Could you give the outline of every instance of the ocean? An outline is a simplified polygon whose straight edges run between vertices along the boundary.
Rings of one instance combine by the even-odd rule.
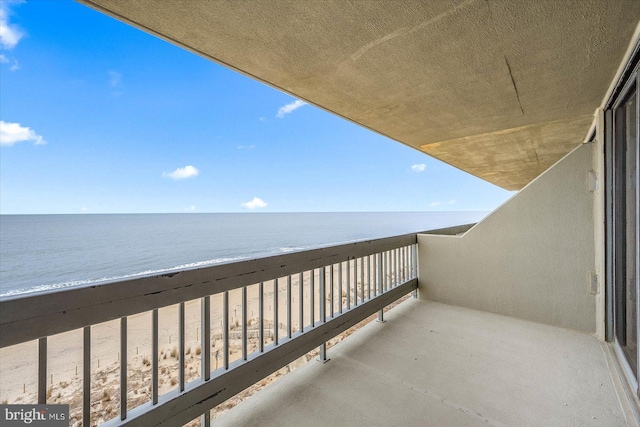
[[[0,299],[23,294],[98,283],[105,281],[144,276],[170,271],[283,253],[349,242],[390,236],[475,222],[483,218],[488,212],[402,212],[398,213],[256,213],[202,214],[119,214],[67,215],[0,215]]]

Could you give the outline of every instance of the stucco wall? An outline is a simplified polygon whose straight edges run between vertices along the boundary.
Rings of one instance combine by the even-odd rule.
[[[492,312],[592,333],[596,331],[596,318],[595,295],[590,294],[590,273],[595,271],[593,208],[593,194],[587,189],[587,176],[592,167],[593,143],[580,146],[522,190],[506,203],[462,236],[422,235],[418,237],[420,265],[419,283],[420,298]]]

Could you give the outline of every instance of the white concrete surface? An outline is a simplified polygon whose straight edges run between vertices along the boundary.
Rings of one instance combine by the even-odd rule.
[[[593,195],[587,187],[588,172],[593,169],[593,153],[595,144],[583,144],[552,167],[462,236],[419,235],[419,282],[421,298],[453,305],[517,317],[541,323],[592,333],[596,332],[596,301],[591,289],[590,274],[595,272],[594,208]]]
[[[466,426],[476,425],[547,426],[619,426],[627,424],[600,342],[590,335],[504,316],[420,300],[411,299],[388,312],[385,324],[372,322],[330,350],[328,364],[310,362],[275,382],[212,422],[216,426]]]

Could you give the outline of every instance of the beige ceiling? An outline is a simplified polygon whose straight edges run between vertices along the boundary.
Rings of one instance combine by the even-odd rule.
[[[477,0],[381,1],[259,0],[249,1],[161,0],[80,0],[90,6],[246,74],[509,190],[521,188],[585,139],[594,115],[617,69],[640,18],[640,0]]]

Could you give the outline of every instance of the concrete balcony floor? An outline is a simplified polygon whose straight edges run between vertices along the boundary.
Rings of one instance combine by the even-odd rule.
[[[330,361],[326,364],[308,363],[272,384],[213,421],[212,425],[237,426],[409,426],[473,426],[477,425],[516,426],[611,426],[634,425],[634,418],[619,398],[621,391],[619,380],[610,372],[611,360],[607,347],[590,335],[513,318],[420,300],[410,299],[387,313],[385,324],[374,322],[367,325],[328,351]]]

